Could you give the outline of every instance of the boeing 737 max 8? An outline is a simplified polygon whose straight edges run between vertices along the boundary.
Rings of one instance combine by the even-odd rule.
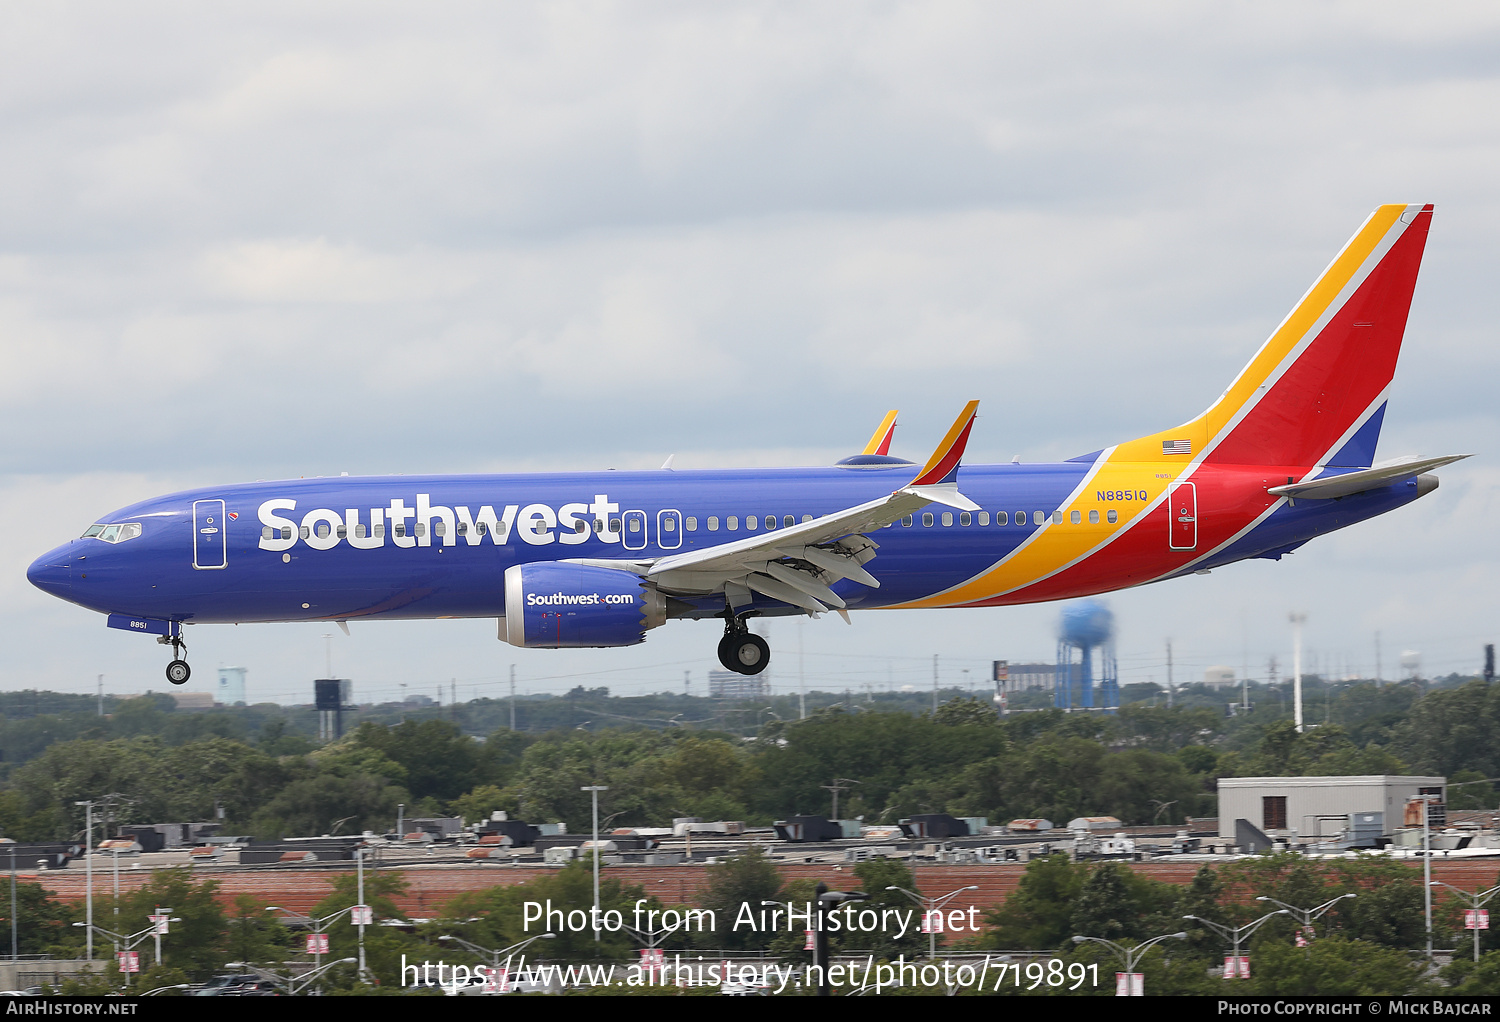
[[[768,645],[745,626],[751,616],[873,609],[995,606],[1064,599],[1139,585],[1255,557],[1277,559],[1317,536],[1392,510],[1436,488],[1431,470],[1462,456],[1374,463],[1374,455],[1433,207],[1389,204],[1374,212],[1215,403],[1187,424],[1055,464],[959,465],[978,405],[972,401],[921,467],[888,455],[893,412],[862,453],[826,468],[304,479],[214,487],[155,498],[115,511],[30,566],[28,578],[45,591],[107,615],[109,626],[153,634],[174,650],[167,678],[185,683],[184,624],[399,618],[493,617],[501,639],[525,647],[606,647],[640,643],[648,630],[674,618],[721,618],[725,628],[718,655],[728,669],[755,675],[769,663]]]

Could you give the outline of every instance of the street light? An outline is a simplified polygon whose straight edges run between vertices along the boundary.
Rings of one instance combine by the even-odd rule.
[[[592,842],[593,862],[593,927],[594,939],[597,943],[601,940],[600,925],[600,894],[599,865],[600,859],[598,801],[599,792],[609,790],[609,786],[599,785],[581,786],[580,791],[589,791],[592,796],[592,818],[593,838]]]
[[[353,912],[357,906],[349,906],[325,917],[317,918],[310,915],[300,915],[281,906],[266,906],[265,911],[276,911],[284,914],[283,923],[291,921],[300,921],[306,924],[313,936],[325,935],[329,926],[340,917]],[[313,956],[315,969],[319,969],[323,951],[312,950],[308,952]],[[313,947],[318,947],[320,942],[314,942]]]
[[[459,944],[476,955],[489,957],[492,977],[498,975],[502,956],[507,956],[537,940],[544,939],[555,939],[556,933],[548,932],[530,937],[508,947],[498,950],[492,950],[473,943],[460,936],[452,934],[445,934],[438,937],[439,941],[452,941]]]
[[[935,945],[936,929],[929,925],[932,913],[941,909],[950,899],[965,891],[978,890],[978,885],[971,885],[957,889],[944,896],[928,898],[901,887],[892,885],[887,887],[886,891],[899,891],[923,906],[923,922],[929,933],[929,958],[935,958]]]
[[[1110,948],[1123,962],[1126,986],[1123,992],[1117,983],[1116,996],[1144,996],[1143,981],[1138,988],[1134,983],[1135,969],[1147,949],[1165,939],[1187,939],[1187,933],[1183,931],[1158,936],[1137,945],[1131,949],[1107,939],[1089,936],[1074,935],[1071,939],[1074,943],[1095,942]]]
[[[324,973],[341,964],[358,964],[359,958],[350,957],[332,961],[298,977],[284,976],[248,962],[226,962],[226,968],[248,969],[262,978],[268,979],[283,986],[289,995],[294,995],[301,989],[305,989],[315,979],[319,978]]]
[[[1195,921],[1212,929],[1233,944],[1234,967],[1235,975],[1238,975],[1241,962],[1240,946],[1243,940],[1247,938],[1273,916],[1293,914],[1285,908],[1276,910],[1240,927],[1230,927],[1193,915],[1184,915],[1185,920]]]
[[[1500,893],[1500,885],[1481,892],[1471,892],[1440,881],[1429,881],[1429,888],[1437,886],[1446,887],[1462,896],[1469,902],[1471,910],[1475,912],[1472,928],[1474,935],[1474,962],[1478,962],[1479,958],[1480,930],[1478,913],[1483,907],[1496,893]]]
[[[156,965],[161,965],[160,924],[154,920],[148,927],[134,934],[123,935],[89,922],[76,922],[71,925],[75,927],[86,928],[86,932],[91,939],[94,930],[113,939],[117,956],[122,951],[129,952],[147,936],[156,935]],[[129,984],[129,973],[122,970],[125,977],[122,988]],[[181,922],[181,917],[170,917],[164,922]]]
[[[1313,921],[1321,917],[1340,901],[1344,899],[1357,897],[1356,893],[1347,893],[1336,897],[1312,909],[1305,909],[1290,905],[1277,899],[1266,896],[1259,896],[1254,900],[1276,904],[1299,920],[1304,933],[1309,936],[1313,935]]]

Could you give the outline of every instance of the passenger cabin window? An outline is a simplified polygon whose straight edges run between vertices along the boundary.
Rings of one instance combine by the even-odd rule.
[[[995,524],[998,526],[1006,526],[1008,523],[1008,514],[1004,511],[996,512],[995,519]]]
[[[801,517],[801,523],[807,523],[813,521],[813,516],[809,514],[803,514]]]
[[[978,513],[978,524],[981,526],[988,526],[990,523],[990,513],[986,511],[982,511]],[[997,517],[997,524],[1005,524],[999,521]],[[999,515],[1003,516],[1003,511]]]
[[[311,534],[309,526],[304,525],[299,528],[300,538],[304,540],[309,539]],[[397,528],[397,535],[403,535],[402,526],[398,524]]]
[[[788,514],[783,517],[783,527],[792,527],[796,522],[795,516]]]
[[[425,537],[427,532],[427,527],[425,522],[418,522],[414,524],[414,535],[418,537]]]
[[[693,532],[697,531],[697,525],[698,521],[696,517],[690,516],[685,519],[685,525],[686,531]]]
[[[630,533],[637,533],[641,531],[641,524],[640,520],[636,518],[632,518],[628,526]]]
[[[283,541],[292,539],[292,527],[283,527],[281,530],[281,538]],[[384,526],[377,526],[377,534],[383,535]]]
[[[711,532],[717,532],[720,524],[718,516],[709,516],[707,519],[707,530]]]
[[[382,523],[374,525],[374,534],[376,538],[384,538],[386,534],[386,525]],[[290,539],[289,529],[283,529],[283,539]],[[481,524],[477,527],[482,535],[484,531],[484,525]]]
[[[365,539],[367,536],[367,531],[366,526],[361,523],[355,526],[354,534],[356,539]],[[462,524],[460,524],[460,534],[464,531]]]
[[[1061,524],[1062,520],[1062,510],[1055,510],[1050,517],[1053,524]]]
[[[660,528],[665,532],[676,532],[676,523],[674,518],[670,517],[661,519]]]
[[[965,511],[960,513],[959,519],[960,525],[966,527],[971,525],[973,520],[970,512]]]
[[[765,526],[767,530],[774,530],[777,526],[777,521],[775,515],[765,515]]]
[[[1114,509],[1109,509],[1106,514],[1108,524],[1113,524],[1117,522],[1118,516],[1118,512]]]
[[[934,524],[934,514],[930,512],[924,512],[922,516],[922,521],[923,527],[932,527]]]
[[[438,537],[444,537],[446,534],[446,521],[439,520],[433,524],[433,534]]]
[[[738,516],[731,515],[726,518],[726,527],[727,531],[737,531],[739,527],[739,523]]]
[[[1089,520],[1090,524],[1098,524],[1100,521],[1099,511],[1097,509],[1089,511]]]
[[[620,532],[622,523],[621,519],[611,518],[609,521],[609,532],[617,534]]]
[[[347,538],[347,525],[339,525],[336,530],[336,533],[339,539],[343,539]]]
[[[1034,525],[1041,525],[1045,523],[1046,517],[1045,512],[1038,510],[1033,512],[1032,520]]]
[[[1070,513],[1070,520],[1071,524],[1081,524],[1081,511],[1077,510],[1072,510]]]
[[[758,525],[758,520],[756,516],[752,515],[747,515],[745,521],[745,525],[746,529],[752,531],[756,529]]]
[[[580,535],[585,534],[588,530],[588,523],[580,521],[575,524],[574,532]]]
[[[942,525],[945,527],[951,527],[953,523],[953,514],[950,512],[942,512]]]
[[[903,527],[911,527],[913,523],[913,515],[907,515],[900,520]]]

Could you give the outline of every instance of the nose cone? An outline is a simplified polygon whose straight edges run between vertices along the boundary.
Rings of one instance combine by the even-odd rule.
[[[27,578],[35,586],[53,595],[66,599],[72,596],[72,544],[68,544],[44,555],[32,563],[27,572]]]

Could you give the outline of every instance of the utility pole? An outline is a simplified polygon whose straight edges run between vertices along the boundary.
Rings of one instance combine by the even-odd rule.
[[[1302,686],[1302,626],[1306,620],[1306,613],[1294,612],[1288,616],[1293,628],[1294,647],[1293,656],[1294,690],[1294,722],[1297,733],[1302,733],[1304,729]]]
[[[799,694],[799,719],[806,719],[805,694],[806,694],[803,649],[803,622],[798,620],[798,672]]]
[[[932,711],[935,717],[938,705],[939,654],[934,654],[933,659],[933,682],[932,705]]]
[[[509,680],[510,692],[510,729],[513,733],[516,729],[516,721],[515,666],[513,663],[510,667],[510,676]]]

